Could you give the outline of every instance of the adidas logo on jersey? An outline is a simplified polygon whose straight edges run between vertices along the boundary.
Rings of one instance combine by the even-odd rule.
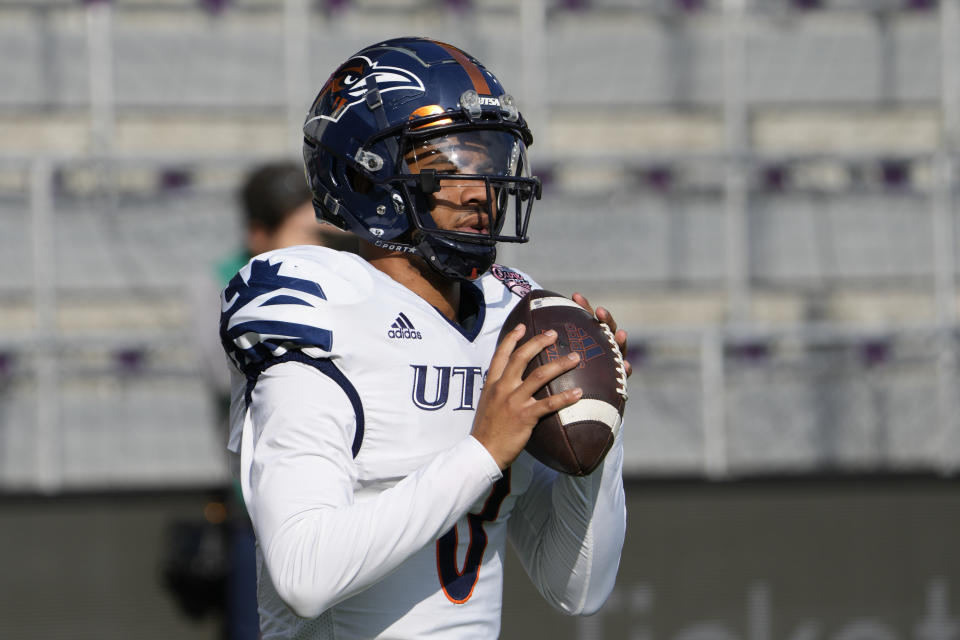
[[[421,333],[417,331],[408,318],[401,312],[391,326],[387,334],[389,338],[398,339],[413,339],[418,340],[422,339]]]

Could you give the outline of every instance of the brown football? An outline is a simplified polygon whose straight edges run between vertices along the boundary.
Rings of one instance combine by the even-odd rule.
[[[581,476],[589,474],[599,465],[610,448],[620,428],[627,396],[624,362],[610,329],[569,298],[546,290],[534,290],[527,294],[509,314],[501,330],[498,342],[519,323],[523,323],[527,329],[520,343],[553,328],[558,334],[557,341],[532,359],[526,369],[525,376],[537,367],[575,351],[579,352],[581,361],[578,367],[559,376],[536,392],[535,397],[539,399],[579,386],[583,391],[581,399],[571,406],[543,417],[534,429],[525,449],[545,465],[568,474]]]

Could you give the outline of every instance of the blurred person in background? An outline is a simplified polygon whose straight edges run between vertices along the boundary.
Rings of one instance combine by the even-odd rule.
[[[317,221],[310,190],[301,165],[291,161],[274,161],[255,166],[246,175],[240,186],[238,196],[243,223],[243,245],[235,252],[215,264],[210,272],[194,279],[189,286],[194,338],[204,379],[215,399],[215,420],[219,438],[225,433],[230,400],[230,377],[218,333],[219,293],[233,275],[253,257],[272,250],[299,245],[320,245],[353,253],[357,252],[357,238],[353,235]],[[255,540],[239,487],[236,483],[221,497],[226,516],[225,522],[181,527],[179,559],[168,578],[184,609],[193,617],[200,617],[213,608],[223,612],[223,637],[227,640],[254,640],[259,637],[259,622],[257,614]],[[217,534],[210,531],[210,524],[223,525]],[[218,545],[224,546],[215,554],[211,550]],[[220,562],[212,557],[220,554]]]
[[[300,245],[317,245],[355,253],[357,249],[357,237],[327,224],[318,224],[312,201],[312,194],[304,174],[302,166],[292,161],[277,161],[259,165],[250,170],[239,189],[239,195],[244,227],[244,243],[241,248],[215,265],[215,286],[205,290],[203,294],[212,310],[219,306],[211,306],[209,298],[218,303],[219,293],[240,268],[256,255],[281,248]],[[229,403],[230,379],[216,325],[218,311],[214,310],[211,317],[196,313],[191,320],[201,324],[194,333],[205,335],[203,363],[206,377],[217,391],[224,420]]]

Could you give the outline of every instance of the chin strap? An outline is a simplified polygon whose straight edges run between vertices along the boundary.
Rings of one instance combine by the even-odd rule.
[[[467,251],[452,245],[428,233],[424,233],[416,248],[418,253],[427,263],[432,268],[445,277],[453,279],[472,281],[480,277],[492,266],[496,259],[496,246],[482,247],[478,246],[475,252]]]

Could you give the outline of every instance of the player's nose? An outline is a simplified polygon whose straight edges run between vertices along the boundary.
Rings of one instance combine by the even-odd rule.
[[[466,184],[462,186],[460,193],[460,198],[461,204],[485,204],[489,199],[487,188],[485,183],[479,179],[475,181],[470,181]]]

